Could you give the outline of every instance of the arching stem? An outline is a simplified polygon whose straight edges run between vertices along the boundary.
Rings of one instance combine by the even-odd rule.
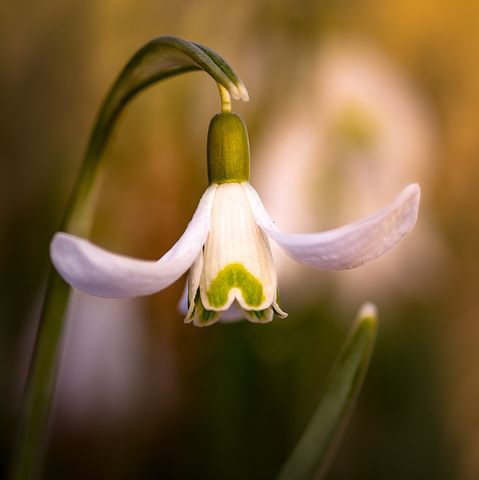
[[[209,48],[177,37],[163,36],[149,42],[136,52],[124,68],[110,90],[98,114],[80,171],[59,229],[87,237],[93,216],[95,191],[104,151],[123,111],[128,103],[143,90],[156,83],[178,75],[197,70],[204,71],[219,84],[224,84],[220,88],[223,111],[231,111],[230,92],[234,99],[248,100],[248,94],[243,82],[225,60]],[[40,477],[47,444],[48,426],[57,370],[66,310],[70,289],[56,271],[50,266],[45,296],[23,400],[19,414],[18,429],[12,455],[9,476],[10,480],[30,480]]]
[[[223,86],[221,84],[217,83],[219,91],[221,102],[221,109],[222,113],[229,112],[231,112],[231,98],[230,94],[227,89]]]

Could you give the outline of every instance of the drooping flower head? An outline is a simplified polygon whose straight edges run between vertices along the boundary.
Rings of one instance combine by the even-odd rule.
[[[273,239],[286,253],[299,262],[324,270],[350,269],[375,259],[393,247],[416,223],[420,192],[417,183],[407,186],[390,205],[362,220],[336,229],[320,233],[293,234],[280,232],[266,212],[258,195],[249,182],[250,149],[246,127],[239,115],[224,110],[212,119],[209,130],[207,150],[209,185],[184,233],[173,247],[157,261],[138,260],[109,252],[84,239],[62,232],[56,233],[51,244],[51,259],[60,275],[74,287],[89,294],[105,297],[125,297],[147,295],[160,291],[174,282],[189,269],[184,309],[186,313],[185,322],[200,326],[209,325],[219,320],[234,320],[245,318],[253,322],[270,322],[275,314],[281,317],[287,316],[278,305],[278,285],[269,240]]]

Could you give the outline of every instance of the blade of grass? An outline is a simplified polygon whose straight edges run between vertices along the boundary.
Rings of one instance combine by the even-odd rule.
[[[377,323],[376,308],[371,304],[366,304],[361,309],[338,356],[327,380],[318,406],[305,430],[279,475],[277,480],[303,480],[323,477],[332,458],[333,451],[346,424],[361,388],[375,342]]]

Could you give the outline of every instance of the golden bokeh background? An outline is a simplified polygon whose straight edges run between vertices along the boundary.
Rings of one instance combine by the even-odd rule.
[[[248,0],[227,4],[218,0],[164,2],[127,0],[11,2],[0,5],[0,279],[0,478],[7,468],[18,406],[43,291],[49,244],[74,181],[100,101],[129,57],[151,38],[168,33],[208,45],[229,61],[247,84],[251,101],[233,104],[249,126],[252,155],[252,181],[270,212],[284,229],[310,231],[331,228],[385,206],[408,182],[419,181],[423,192],[418,225],[394,251],[358,271],[331,273],[300,267],[276,252],[282,303],[291,316],[264,326],[242,323],[199,329],[184,325],[176,309],[184,281],[148,299],[111,301],[76,295],[72,299],[55,402],[45,479],[272,478],[293,446],[318,401],[323,382],[359,305],[366,300],[376,301],[381,316],[378,343],[359,401],[327,479],[475,479],[479,477],[479,131],[479,3],[469,0],[374,1]],[[220,107],[216,87],[204,73],[192,73],[154,86],[130,104],[107,151],[92,240],[112,250],[141,258],[159,258],[180,236],[207,184],[205,159],[207,123]]]

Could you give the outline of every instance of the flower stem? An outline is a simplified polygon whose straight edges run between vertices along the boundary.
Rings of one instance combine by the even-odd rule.
[[[229,93],[226,89],[225,87],[218,83],[217,83],[219,91],[221,103],[221,109],[222,113],[231,112],[231,97]]]
[[[149,86],[171,77],[192,71],[201,70],[209,74],[224,91],[220,91],[225,108],[230,108],[230,91],[234,98],[248,100],[247,91],[242,81],[224,59],[207,47],[172,36],[164,36],[152,40],[137,51],[124,68],[113,85],[100,109],[80,171],[59,229],[87,237],[93,216],[95,194],[101,159],[113,131],[126,105],[138,94]],[[50,265],[43,307],[21,408],[15,448],[9,473],[12,480],[30,480],[40,477],[46,446],[48,426],[64,323],[64,317],[69,295],[69,287]]]
[[[69,296],[69,287],[52,267],[50,267],[40,325],[36,340],[33,357],[23,401],[24,414],[21,420],[17,440],[17,447],[13,461],[13,467],[10,473],[10,478],[17,480],[31,479],[39,476],[46,446],[45,438],[51,405],[51,394],[54,388],[56,374],[57,360],[64,323],[63,319]]]

